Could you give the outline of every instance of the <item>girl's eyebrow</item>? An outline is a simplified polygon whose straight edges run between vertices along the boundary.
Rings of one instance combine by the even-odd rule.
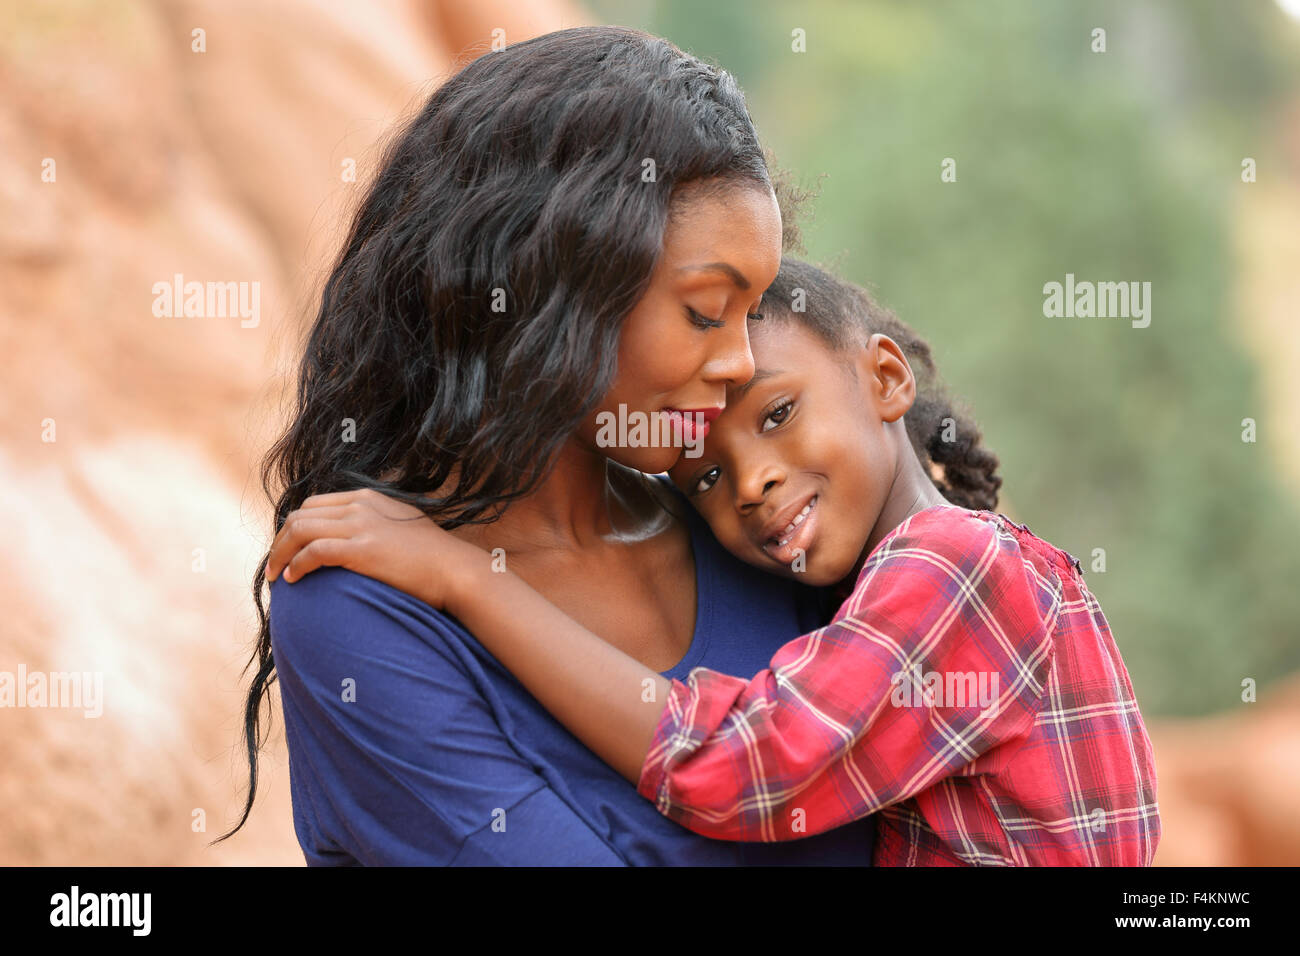
[[[783,374],[783,371],[778,369],[757,369],[754,375],[747,383],[734,387],[732,391],[735,398],[739,399],[743,399],[751,388],[764,380]]]
[[[733,266],[724,262],[714,262],[701,265],[693,265],[680,267],[675,271],[679,273],[689,271],[708,271],[719,272],[729,277],[734,284],[743,291],[750,290],[751,284],[742,273]]]

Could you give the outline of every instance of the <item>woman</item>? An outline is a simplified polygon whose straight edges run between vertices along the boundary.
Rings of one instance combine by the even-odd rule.
[[[482,543],[486,523],[501,561],[587,627],[664,676],[683,676],[696,665],[749,674],[826,611],[816,594],[738,564],[656,479],[703,431],[686,412],[712,417],[724,404],[726,388],[754,375],[746,327],[779,267],[784,223],[754,130],[734,80],[656,38],[622,28],[596,27],[554,33],[478,58],[440,88],[387,152],[326,286],[303,359],[294,420],[269,457],[264,478],[278,482],[277,526],[310,495],[362,486],[378,489],[412,504],[467,541]],[[270,615],[262,608],[265,560],[254,582],[262,624],[246,715],[251,783],[241,827],[255,797],[260,707],[270,683],[281,677],[296,831],[309,863],[603,864],[780,862],[862,864],[871,859],[871,821],[786,846],[748,846],[705,840],[665,820],[624,781],[559,726],[457,622],[380,583],[337,568],[271,587]],[[631,440],[612,446],[596,423],[609,415],[675,425],[676,444]],[[713,637],[728,632],[751,635],[742,647]]]

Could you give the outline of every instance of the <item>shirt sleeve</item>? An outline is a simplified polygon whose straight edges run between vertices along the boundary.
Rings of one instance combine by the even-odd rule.
[[[290,585],[280,580],[272,585],[271,616],[273,647],[286,725],[295,828],[308,863],[357,863],[370,865],[625,865],[623,861],[514,749],[499,723],[492,687],[473,678],[468,647],[452,619],[386,585],[343,569],[321,569]]]
[[[1013,747],[1028,736],[1041,705],[1052,657],[1051,626],[1060,599],[1029,580],[1016,545],[975,515],[955,517],[941,510],[914,516],[872,552],[851,595],[828,626],[791,641],[777,652],[768,668],[749,681],[698,667],[685,683],[675,679],[637,787],[669,819],[717,840],[770,841],[795,839],[837,827],[920,793],[945,777],[974,771],[977,761],[1003,745]]]

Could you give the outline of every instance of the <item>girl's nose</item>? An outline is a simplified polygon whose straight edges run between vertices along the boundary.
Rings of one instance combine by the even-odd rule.
[[[744,470],[735,484],[737,510],[743,514],[747,514],[763,503],[773,490],[780,487],[785,477],[783,469],[775,462],[765,462]]]

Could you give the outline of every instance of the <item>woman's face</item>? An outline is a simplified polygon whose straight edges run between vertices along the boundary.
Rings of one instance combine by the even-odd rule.
[[[781,255],[782,218],[772,190],[745,183],[720,191],[701,194],[696,186],[685,186],[675,200],[660,259],[646,292],[624,321],[619,345],[616,380],[597,408],[578,431],[577,440],[620,463],[649,474],[667,471],[682,455],[698,455],[708,425],[696,428],[696,412],[711,420],[724,408],[727,388],[750,380],[755,369],[749,343],[748,316],[757,312],[764,291],[778,273]]]

